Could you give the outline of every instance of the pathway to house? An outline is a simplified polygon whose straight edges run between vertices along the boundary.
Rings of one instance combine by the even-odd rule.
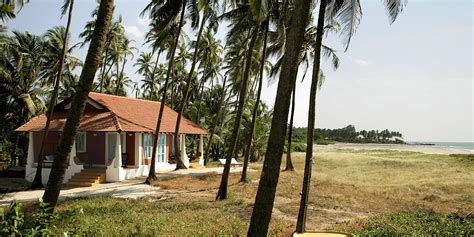
[[[159,187],[144,184],[145,178],[139,178],[120,182],[100,184],[92,187],[74,188],[61,190],[59,199],[61,200],[71,198],[98,196],[108,196],[120,198],[136,198],[158,194],[160,189]],[[0,194],[0,205],[9,205],[14,199],[21,202],[30,201],[35,201],[42,197],[44,190],[34,190],[32,191],[24,191]],[[165,179],[177,177],[184,175],[196,176],[200,176],[214,173],[219,174],[223,172],[223,167],[214,167],[212,168],[188,169],[156,174],[159,179]],[[242,167],[233,167],[230,172],[242,172]]]

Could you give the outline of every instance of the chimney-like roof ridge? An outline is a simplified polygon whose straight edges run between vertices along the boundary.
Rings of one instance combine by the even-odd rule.
[[[95,92],[91,92],[88,94],[93,94],[101,96],[105,96],[118,98],[123,99],[137,100],[139,101],[152,103],[161,104],[161,102],[149,100],[146,99],[136,98],[124,96],[115,95],[102,93]]]

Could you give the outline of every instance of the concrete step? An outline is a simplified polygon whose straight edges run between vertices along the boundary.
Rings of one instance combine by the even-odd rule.
[[[74,181],[83,182],[96,182],[96,181],[100,182],[100,178],[98,177],[92,177],[94,178],[86,177],[72,177],[69,181],[69,182],[73,181],[74,183]]]
[[[200,168],[204,168],[204,166],[196,162],[193,162],[189,164],[189,168],[200,169]]]
[[[85,169],[84,169],[80,172],[83,173],[106,173],[106,169],[92,168],[87,168]]]
[[[80,182],[68,182],[67,186],[70,187],[91,187],[97,184],[94,183]]]
[[[73,188],[74,187],[89,187],[105,182],[106,178],[106,168],[88,168],[84,169],[80,172],[73,175],[67,184],[67,187]]]
[[[84,172],[78,172],[80,173],[76,173],[75,175],[88,176],[97,176],[106,175],[106,173],[100,173]]]
[[[96,176],[92,177],[86,176],[74,176],[72,177],[71,177],[70,181],[75,181],[90,182],[99,181],[97,182],[101,183],[105,182],[105,177]]]
[[[79,173],[75,174],[71,177],[89,177],[87,178],[98,177],[105,178],[106,174],[100,174],[84,173]]]

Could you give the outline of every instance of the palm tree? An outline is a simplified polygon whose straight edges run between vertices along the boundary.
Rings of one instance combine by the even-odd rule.
[[[150,92],[149,97],[151,98],[152,91],[156,88],[156,85],[152,79],[151,81],[154,71],[153,73],[154,67],[153,69],[152,65],[156,65],[158,61],[154,62],[152,53],[141,52],[136,62],[133,66],[138,67],[138,68],[136,72],[142,75],[143,75],[144,79],[140,81],[143,81],[142,88],[146,90],[143,91],[145,97],[145,93],[149,88]]]
[[[43,197],[44,202],[48,203],[51,208],[51,212],[53,211],[58,199],[68,161],[68,157],[72,147],[77,131],[78,126],[83,114],[89,92],[91,91],[95,75],[100,63],[103,50],[105,46],[108,28],[112,17],[114,2],[113,0],[101,1],[98,12],[94,32],[91,38],[89,48],[81,74],[77,91],[73,99],[71,108],[67,119],[64,128],[58,147],[55,153],[51,171],[48,182]]]
[[[346,51],[347,51],[350,41],[360,21],[361,15],[361,8],[359,0],[338,2],[338,1],[329,2],[326,0],[320,0],[315,47],[310,97],[310,101],[308,115],[307,140],[305,167],[302,194],[298,216],[296,232],[301,233],[305,231],[307,208],[312,171],[315,118],[316,96],[317,87],[321,82],[323,78],[320,66],[322,44],[322,40],[324,32],[324,23],[326,19],[332,20],[334,16],[343,26],[343,31],[347,33],[346,42]],[[386,0],[385,2],[392,23],[395,19],[403,8],[404,4],[399,0]],[[326,14],[326,9],[329,9],[328,16]]]
[[[210,5],[209,7],[209,1],[200,1],[199,10],[203,10],[203,18],[200,24],[199,29],[196,40],[194,43],[194,50],[191,67],[186,80],[186,85],[184,90],[184,94],[181,102],[178,106],[178,115],[175,127],[174,144],[176,144],[174,147],[174,153],[175,155],[179,154],[179,146],[176,145],[179,144],[179,129],[181,121],[182,115],[186,107],[187,102],[191,87],[191,81],[194,74],[194,70],[198,60],[199,49],[201,40],[201,37],[203,33],[204,27],[209,16],[211,13],[214,17],[215,14]],[[187,167],[179,165],[178,166],[178,162],[176,169],[182,169]],[[213,0],[212,2],[213,7],[217,5],[217,1]],[[195,13],[192,15],[199,15],[199,13]]]
[[[185,38],[185,32],[178,32],[178,22],[172,22],[165,27],[163,25],[160,21],[150,21],[150,29],[147,33],[145,37],[145,43],[150,44],[152,48],[152,54],[156,54],[156,58],[154,66],[150,77],[143,82],[147,84],[147,90],[143,91],[149,91],[149,95],[148,99],[153,100],[158,100],[158,90],[157,83],[160,84],[160,80],[155,80],[160,78],[155,76],[159,76],[166,75],[166,68],[161,64],[159,64],[159,60],[161,53],[165,51],[165,49],[171,48],[178,33],[179,37]],[[145,11],[140,14],[144,15]]]
[[[196,96],[195,100],[198,101],[197,105],[197,109],[196,124],[200,125],[201,115],[201,100],[204,88],[205,83],[209,81],[212,89],[214,81],[212,79],[221,77],[220,72],[222,63],[221,60],[221,53],[223,52],[223,48],[221,44],[221,41],[215,38],[215,32],[212,27],[208,27],[208,29],[204,32],[199,49],[202,55],[202,59],[200,63],[200,67],[202,68],[202,75],[199,84],[196,88]],[[212,26],[212,22],[211,20],[210,26]]]
[[[227,187],[230,170],[231,160],[237,149],[237,143],[239,135],[241,121],[248,90],[248,83],[251,69],[252,61],[254,53],[254,48],[261,30],[261,23],[265,19],[261,16],[266,12],[266,8],[265,4],[259,4],[256,2],[241,3],[233,10],[224,14],[220,18],[232,20],[232,26],[228,34],[228,43],[231,44],[240,40],[240,35],[250,31],[250,40],[245,57],[245,65],[239,92],[238,107],[237,105],[232,133],[226,157],[226,161],[220,185],[216,199],[221,200],[226,199],[227,195]],[[265,3],[266,1],[260,2]]]
[[[42,86],[38,79],[41,77],[43,49],[44,44],[42,37],[36,36],[29,33],[21,33],[14,30],[12,38],[5,39],[5,43],[2,48],[3,54],[1,55],[0,78],[0,90],[2,95],[6,95],[5,100],[10,108],[10,113],[4,114],[2,121],[11,121],[16,127],[27,121],[30,117],[38,114],[44,111],[45,106],[42,97],[50,91],[49,86]],[[19,133],[15,133],[13,139],[14,145],[12,153],[12,165],[16,164],[15,160],[17,148],[20,137]]]
[[[157,96],[156,94],[159,90],[160,81],[165,79],[166,73],[167,73],[167,69],[165,65],[163,64],[158,64],[156,68],[156,70],[154,66],[154,68],[151,76],[142,80],[143,83],[141,87],[143,94],[144,97],[151,100],[155,100]],[[147,97],[146,92],[148,92],[148,96]],[[157,71],[154,74],[153,71]],[[156,61],[155,64],[156,66]]]
[[[315,59],[313,65],[313,71],[310,92],[310,100],[308,116],[307,141],[304,177],[303,184],[303,188],[300,206],[300,210],[298,214],[296,232],[301,233],[305,231],[305,226],[308,200],[312,165],[314,132],[315,114],[316,92],[319,80],[321,80],[320,69],[320,61],[322,41],[324,30],[324,24],[327,2],[327,0],[320,0],[319,13],[318,18],[315,48]]]
[[[223,82],[221,90],[217,113],[215,115],[214,120],[211,126],[211,131],[205,153],[204,160],[204,165],[206,165],[207,164],[210,150],[213,139],[216,132],[217,126],[221,112],[226,92],[226,88],[227,76],[225,76]]]
[[[296,97],[296,82],[294,86],[293,86],[291,98],[292,98],[291,103],[291,108],[290,121],[288,130],[287,147],[286,162],[285,171],[294,171],[294,168],[291,157],[292,149],[292,140],[293,128],[294,116],[296,100],[295,95]]]
[[[46,138],[49,132],[49,126],[53,115],[54,107],[58,98],[60,81],[62,81],[63,69],[68,47],[67,45],[69,36],[69,31],[72,18],[72,13],[74,2],[74,0],[66,0],[62,8],[62,16],[68,11],[68,17],[66,26],[65,31],[63,36],[64,38],[63,42],[61,55],[59,59],[59,64],[57,72],[57,76],[54,84],[54,88],[53,92],[48,109],[47,119],[44,130],[43,135],[41,146],[39,152],[38,163],[34,179],[30,187],[31,188],[39,188],[43,187],[42,182],[42,171],[43,157],[44,147],[46,142]]]
[[[149,174],[145,182],[146,183],[150,184],[157,179],[155,172],[155,164],[157,148],[157,144],[166,98],[166,93],[171,73],[173,71],[175,52],[178,45],[179,37],[184,21],[186,5],[186,0],[180,0],[180,4],[176,4],[176,1],[154,1],[147,5],[143,12],[149,12],[152,19],[156,22],[162,22],[156,25],[162,29],[165,29],[177,16],[180,11],[178,28],[170,54],[165,82],[163,89],[163,93],[154,137],[153,138],[153,144],[152,157]],[[176,162],[177,168],[184,166],[184,162],[177,157]]]
[[[303,44],[300,53],[300,65],[303,65],[303,72],[302,81],[304,81],[310,63],[310,59],[313,58],[312,53],[313,52],[316,38],[316,27],[310,25],[312,18],[307,22],[306,30],[305,31]],[[284,38],[285,34],[280,33],[272,38],[273,44],[269,48],[269,54],[279,56],[279,58],[271,70],[270,76],[279,74],[283,60],[282,56],[284,49]],[[288,130],[286,166],[285,171],[293,171],[294,169],[291,158],[292,144],[292,136],[294,115],[296,100],[296,84],[295,82],[291,97],[292,98],[291,105],[290,121]],[[334,69],[337,69],[340,61],[335,53],[335,50],[323,44],[323,55],[328,58],[332,58],[332,62]],[[332,31],[336,33],[339,31],[339,26],[336,22],[335,23],[325,26],[325,31]],[[321,80],[318,86],[321,86],[323,81]]]
[[[115,85],[119,85],[122,83],[118,82],[121,78],[116,77],[121,75],[120,70],[119,62],[124,55],[126,57],[131,54],[131,49],[136,49],[128,46],[129,42],[125,34],[121,16],[116,20],[112,20],[112,22],[109,26],[106,42],[106,46],[104,50],[99,72],[98,75],[99,82],[95,89],[96,90],[101,93],[103,92],[111,94],[115,94],[117,90],[116,86],[114,88],[112,81],[113,77],[109,74],[115,65]],[[84,39],[80,46],[82,47],[90,42],[96,22],[93,20],[87,22],[84,31],[79,34],[79,37]],[[91,15],[95,19],[98,12],[98,8],[95,8]]]
[[[248,48],[248,51],[246,55],[246,63],[242,80],[242,84],[240,88],[238,104],[234,121],[233,131],[231,137],[230,141],[230,145],[226,157],[226,161],[218,193],[216,197],[217,200],[222,200],[227,198],[227,189],[228,179],[230,171],[231,160],[236,150],[236,146],[239,134],[240,126],[241,121],[246,98],[247,96],[247,91],[250,69],[250,64],[252,57],[254,47],[258,37],[259,29],[255,27],[252,31],[251,37]]]
[[[29,0],[0,0],[0,19],[4,22],[8,19],[12,19],[16,17],[15,10],[18,12],[21,10],[24,5],[24,4],[29,2]],[[3,26],[0,25],[2,28]]]
[[[292,17],[290,22],[288,34],[286,38],[285,51],[280,76],[274,108],[271,128],[262,171],[255,201],[248,233],[249,236],[266,236],[268,231],[279,175],[287,124],[291,92],[296,79],[299,61],[299,52],[303,43],[303,38],[307,21],[311,2],[310,0],[300,0],[294,2],[294,6],[293,15],[298,17]]]
[[[266,58],[267,40],[269,24],[269,16],[263,24],[264,30],[263,28],[264,33],[263,46],[260,63],[260,70],[259,74],[257,94],[255,103],[252,115],[252,120],[251,125],[249,129],[249,133],[250,135],[245,149],[244,156],[245,154],[243,168],[240,182],[246,182],[247,170],[249,160],[250,156],[252,141],[255,126],[257,118],[257,113],[259,106],[263,82],[263,74],[265,63]]]
[[[134,47],[130,47],[130,45],[131,41],[123,34],[123,36],[121,40],[119,48],[120,48],[120,54],[117,61],[117,69],[116,82],[115,95],[119,95],[119,91],[121,95],[126,95],[125,91],[125,87],[129,87],[130,85],[130,80],[128,81],[123,81],[126,80],[124,71],[127,60],[127,59],[130,55],[132,60],[134,56],[133,51],[138,49]],[[118,70],[120,66],[119,65],[118,61],[119,61],[122,60],[122,64],[121,66],[120,73]]]

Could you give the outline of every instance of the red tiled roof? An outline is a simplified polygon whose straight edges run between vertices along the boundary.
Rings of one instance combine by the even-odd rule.
[[[106,108],[106,110],[85,111],[83,119],[81,121],[79,128],[80,131],[119,131],[142,132],[153,132],[156,126],[160,104],[159,102],[145,100],[111,95],[91,92],[89,98]],[[177,112],[165,105],[160,131],[161,133],[174,133],[177,116]],[[33,118],[15,131],[42,131],[47,117],[43,114]],[[180,133],[191,134],[207,134],[208,132],[186,118],[182,117],[180,128]],[[67,111],[59,111],[54,113],[53,119],[50,126],[52,131],[61,131],[67,117]]]

